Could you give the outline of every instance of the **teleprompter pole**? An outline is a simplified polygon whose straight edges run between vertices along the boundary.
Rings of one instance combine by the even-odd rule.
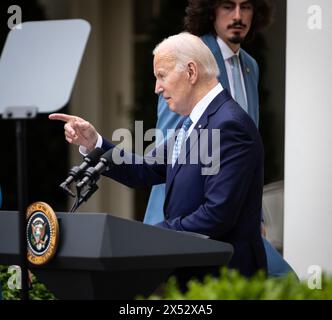
[[[26,223],[26,215],[25,211],[27,207],[27,176],[26,163],[27,165],[26,156],[26,120],[18,119],[16,122],[16,129],[17,151],[17,174],[18,196],[18,207],[20,215],[19,228],[20,252],[21,282],[22,289],[21,290],[21,300],[29,300],[28,268],[27,261],[27,254]]]
[[[3,118],[9,120],[15,120],[16,139],[17,161],[17,183],[18,205],[18,210],[20,214],[19,228],[18,232],[20,247],[20,256],[21,278],[21,300],[29,300],[29,281],[28,272],[26,228],[27,224],[26,218],[27,200],[27,173],[26,140],[26,119],[32,119],[36,117],[37,113],[37,108],[33,107],[11,107],[6,109],[3,114]]]

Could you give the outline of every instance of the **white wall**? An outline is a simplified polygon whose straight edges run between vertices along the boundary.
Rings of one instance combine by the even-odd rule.
[[[287,50],[286,95],[286,139],[285,162],[285,202],[284,251],[285,257],[295,269],[301,278],[309,277],[308,268],[312,265],[317,265],[327,272],[332,273],[332,94],[332,0],[288,0],[287,16]],[[320,6],[315,8],[309,13],[308,9],[313,5]],[[322,11],[321,20],[319,13],[319,7]]]

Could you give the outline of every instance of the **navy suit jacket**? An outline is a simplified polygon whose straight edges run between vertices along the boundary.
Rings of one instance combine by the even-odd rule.
[[[247,97],[248,107],[248,113],[258,128],[259,118],[259,100],[258,89],[259,69],[255,60],[247,53],[242,49],[240,49],[240,59]],[[144,222],[150,224],[154,224],[163,220],[164,219],[163,208],[165,197],[165,185],[159,185],[152,188],[150,197],[145,216]],[[201,37],[204,42],[209,48],[213,54],[218,65],[220,73],[218,80],[224,88],[231,92],[224,59],[215,35],[211,34],[207,34]],[[181,120],[181,116],[171,111],[165,99],[160,95],[158,102],[158,115],[157,128],[162,130],[165,137],[167,129],[175,128]]]
[[[187,147],[186,164],[176,163],[174,167],[167,165],[166,159],[168,155],[165,147],[164,151],[164,164],[126,164],[115,166],[104,174],[130,187],[147,186],[154,185],[166,182],[166,197],[164,206],[165,220],[157,225],[163,228],[193,232],[207,235],[213,239],[231,243],[234,247],[234,254],[230,262],[229,267],[238,269],[242,274],[250,276],[260,269],[266,269],[266,256],[260,232],[261,216],[261,204],[263,184],[263,145],[259,134],[254,122],[231,97],[227,90],[223,90],[210,104],[198,122],[195,129],[208,129],[209,134],[214,129],[220,129],[220,147],[218,151],[220,155],[220,169],[218,173],[213,175],[202,175],[202,169],[206,166],[201,162],[194,164],[189,164],[190,147],[200,143],[201,135],[196,136],[196,141],[191,141],[192,133],[187,141]],[[104,139],[102,147],[106,150],[115,146]],[[212,139],[207,140],[209,152],[215,152],[211,145]],[[132,157],[127,153],[125,157]]]

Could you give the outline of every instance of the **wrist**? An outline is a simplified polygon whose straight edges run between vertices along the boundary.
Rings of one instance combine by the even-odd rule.
[[[93,139],[91,143],[86,146],[87,151],[89,152],[93,151],[96,147],[98,139],[98,135],[96,135],[94,139]]]

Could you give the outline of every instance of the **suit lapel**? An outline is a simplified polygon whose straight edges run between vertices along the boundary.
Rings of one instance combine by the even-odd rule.
[[[248,64],[242,49],[241,48],[240,55],[240,60],[242,72],[244,80],[248,106],[248,113],[255,122],[256,122],[256,117],[257,103],[255,98],[257,94],[255,89],[253,85],[255,83],[254,78],[254,70],[252,70],[251,66]]]
[[[190,159],[190,152],[193,147],[194,147],[198,140],[202,129],[206,128],[207,124],[208,124],[207,113],[205,112],[194,128],[198,134],[197,135],[191,134],[187,139],[185,143],[181,148],[180,154],[178,159],[181,157],[183,157],[183,152],[185,151],[186,153],[185,160],[187,164]],[[166,187],[166,195],[175,177],[180,169],[182,165],[183,164],[179,164],[177,160],[173,168],[170,164],[168,167],[169,180],[168,187]]]
[[[254,65],[246,55],[244,50],[240,48],[240,58],[241,66],[243,74],[248,105],[248,113],[257,125],[258,127],[258,94],[256,85],[257,81],[257,72]],[[231,92],[224,59],[215,35],[211,34],[203,35],[202,39],[209,48],[213,54],[218,65],[220,72],[219,80],[223,87],[224,88]]]
[[[224,103],[231,98],[230,94],[224,89],[220,94],[218,94],[214,100],[210,104],[201,117],[195,126],[194,131],[196,129],[197,135],[191,134],[188,138],[185,146],[186,154],[185,158],[186,160],[186,164],[188,164],[190,160],[190,152],[193,147],[197,144],[202,130],[207,128],[209,123],[209,117],[213,115],[219,108],[221,108]],[[172,169],[172,164],[168,165],[167,172],[166,195],[166,200],[171,187],[173,183],[175,177],[178,173],[182,165],[177,161]],[[182,120],[177,129],[182,126],[183,121]],[[184,146],[182,146],[180,154],[184,151]]]

